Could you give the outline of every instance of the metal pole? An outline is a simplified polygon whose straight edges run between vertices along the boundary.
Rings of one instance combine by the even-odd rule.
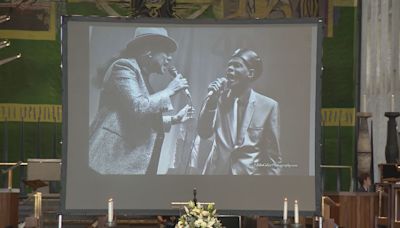
[[[370,177],[371,179],[371,183],[375,183],[374,178],[374,153],[373,136],[373,120],[371,120],[371,132],[370,136],[371,146],[371,169],[370,173],[371,173]]]
[[[8,173],[8,190],[11,191],[12,190],[13,174],[12,170],[9,170]]]
[[[337,165],[341,165],[341,159],[342,161],[341,154],[341,110],[339,113],[339,119],[337,131]],[[336,182],[337,192],[340,192],[341,190],[341,170],[339,169],[337,169],[337,175]]]
[[[53,141],[52,139],[53,147],[52,156],[55,160],[57,157],[57,124],[54,118],[53,129]],[[50,193],[55,192],[56,192],[56,182],[52,181],[49,182],[49,187]]]
[[[53,124],[53,151],[52,156],[55,160],[57,157],[57,124],[55,121]]]
[[[37,132],[36,135],[37,133],[36,149],[36,158],[40,158],[41,152],[40,153],[41,148],[40,145],[41,141],[40,143],[41,139],[40,134],[41,134],[40,127],[40,116],[38,119],[36,129],[37,127],[36,132]]]
[[[24,149],[24,118],[22,118],[21,125],[20,145],[20,161],[24,161],[25,160]],[[25,171],[25,167],[21,166],[19,168],[20,172],[19,173],[19,185],[20,187],[21,195],[25,195],[25,185],[22,180],[23,180],[26,178]]]
[[[322,121],[321,134],[322,138],[321,153],[321,165],[325,165],[325,145],[326,141],[325,132],[325,117]],[[325,174],[326,174],[325,170],[320,168],[321,172],[321,185],[322,193],[324,192],[325,186]]]
[[[8,162],[8,123],[6,118],[5,121],[3,123],[3,155],[3,160],[4,162]],[[4,185],[3,184],[4,189],[6,187],[5,184],[7,182],[3,181]],[[5,177],[3,177],[3,180],[5,180]]]

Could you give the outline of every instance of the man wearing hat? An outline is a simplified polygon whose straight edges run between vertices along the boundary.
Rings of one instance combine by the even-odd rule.
[[[201,138],[206,139],[213,137],[213,143],[202,174],[221,175],[231,174],[236,175],[280,175],[281,154],[279,148],[279,126],[278,103],[274,100],[256,92],[251,87],[251,83],[255,81],[262,73],[262,61],[255,51],[238,49],[234,53],[228,63],[225,77],[219,78],[210,84],[208,88],[209,92],[201,109],[198,124],[198,133]]]
[[[177,45],[164,28],[143,27],[135,30],[134,39],[128,43],[125,49],[120,52],[119,56],[112,58],[105,68],[100,95],[99,108],[94,121],[90,127],[89,152],[89,167],[102,174],[156,174],[164,132],[169,130],[171,125],[181,123],[187,120],[190,110],[189,106],[184,107],[174,116],[162,116],[163,112],[172,110],[171,97],[175,95],[180,91],[188,88],[187,80],[180,75],[176,76],[165,88],[157,92],[153,91],[149,81],[150,75],[165,76],[171,60],[170,54],[177,50]]]

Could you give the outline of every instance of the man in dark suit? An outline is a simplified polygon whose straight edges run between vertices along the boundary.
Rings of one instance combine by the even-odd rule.
[[[279,147],[279,117],[278,103],[272,99],[256,92],[251,87],[251,83],[255,81],[262,73],[262,62],[259,56],[253,50],[245,50],[237,49],[229,61],[225,77],[219,78],[210,84],[208,88],[209,92],[201,109],[198,124],[198,133],[201,138],[206,139],[213,137],[213,144],[202,174],[222,175],[224,174],[243,175],[279,175],[280,171],[281,155]]]
[[[358,192],[370,192],[371,190],[371,179],[369,173],[362,173],[359,177],[358,179],[360,186],[358,189]]]

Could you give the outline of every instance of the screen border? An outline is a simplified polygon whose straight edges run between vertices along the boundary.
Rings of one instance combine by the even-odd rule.
[[[306,216],[321,216],[322,185],[321,172],[321,155],[320,157],[321,149],[320,145],[321,139],[321,125],[320,127],[321,117],[320,113],[321,105],[322,50],[323,30],[323,20],[319,18],[285,19],[255,19],[251,20],[247,19],[233,20],[197,19],[195,20],[163,18],[143,18],[115,17],[79,16],[72,16],[66,15],[61,17],[61,43],[62,93],[63,114],[62,129],[62,155],[61,208],[62,214],[69,215],[91,215],[104,214],[107,210],[78,209],[66,209],[66,188],[68,179],[67,176],[67,150],[68,140],[67,136],[68,128],[68,90],[67,86],[68,78],[68,69],[67,65],[68,47],[67,41],[68,35],[68,22],[94,22],[144,24],[176,24],[180,25],[185,24],[227,24],[232,25],[236,24],[240,25],[247,24],[271,24],[275,25],[284,24],[312,24],[317,26],[317,39],[316,76],[315,86],[316,90],[315,105],[315,196],[315,211],[304,211],[300,210],[300,214]],[[251,215],[280,216],[282,211],[258,210],[218,210],[219,214],[232,215]],[[157,215],[161,214],[166,215],[170,214],[173,215],[179,214],[180,210],[174,209],[169,210],[116,210],[116,214]],[[289,210],[289,215],[293,216],[293,212]]]

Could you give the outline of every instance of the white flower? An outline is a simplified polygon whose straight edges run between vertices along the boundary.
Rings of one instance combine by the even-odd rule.
[[[188,207],[192,208],[196,206],[195,205],[193,201],[191,201],[188,203]]]
[[[189,209],[185,206],[184,205],[184,209],[187,215],[188,213],[189,215]]]
[[[201,225],[203,221],[201,220],[196,220],[194,223],[195,227],[201,227]]]
[[[220,222],[216,217],[216,210],[212,204],[208,205],[205,210],[205,208],[201,205],[196,205],[192,202],[189,202],[188,206],[184,206],[185,214],[183,215],[179,218],[179,222],[177,223],[176,228],[221,228],[222,226]]]
[[[201,211],[199,208],[194,208],[192,211],[196,214],[194,215],[199,215]]]
[[[208,217],[209,216],[209,212],[207,211],[202,211],[201,215],[205,217]]]

